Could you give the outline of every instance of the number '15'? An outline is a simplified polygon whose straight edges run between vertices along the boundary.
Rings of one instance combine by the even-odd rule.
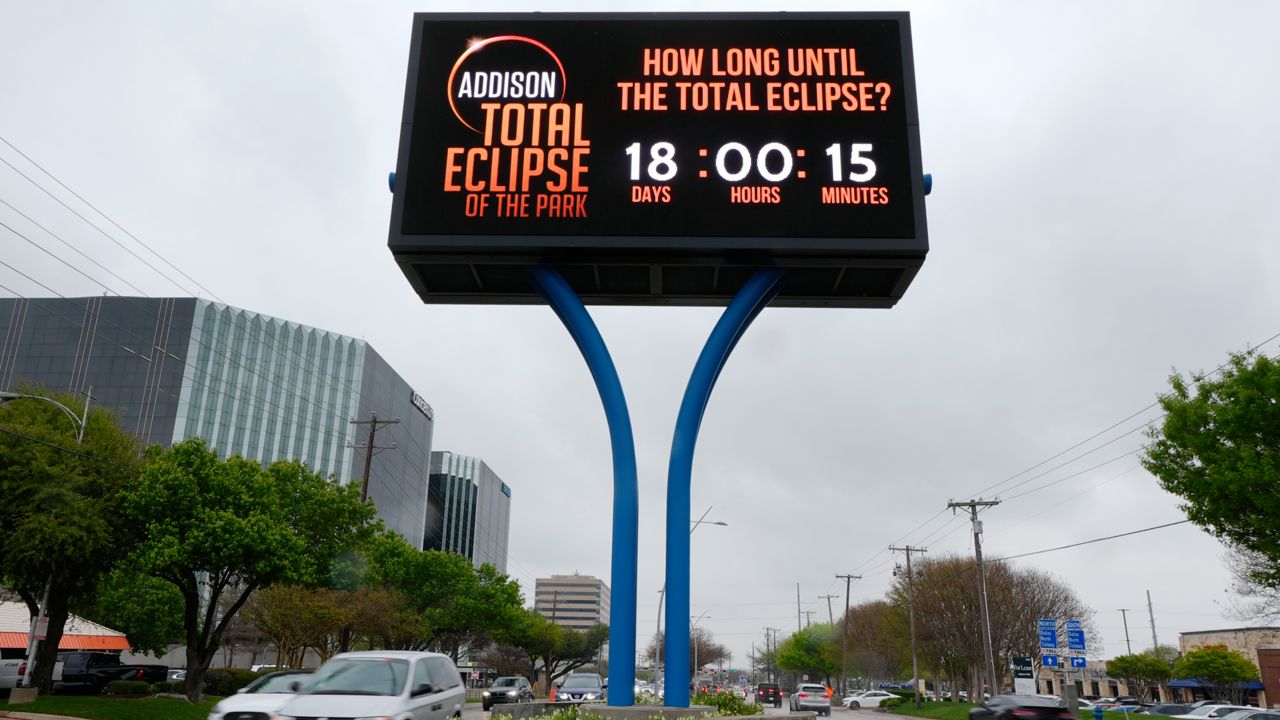
[[[854,143],[849,145],[848,160],[851,169],[847,175],[847,180],[855,182],[865,182],[870,180],[875,176],[877,169],[875,162],[870,157],[864,157],[862,153],[870,153],[874,149],[871,143]],[[826,154],[831,158],[832,176],[833,182],[839,182],[846,179],[843,169],[841,144],[834,143],[826,149]]]

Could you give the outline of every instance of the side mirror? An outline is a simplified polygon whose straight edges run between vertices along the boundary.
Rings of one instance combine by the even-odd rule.
[[[242,694],[247,692],[247,688],[243,687],[236,690],[236,694]]]
[[[435,691],[434,690],[433,686],[429,683],[421,683],[413,689],[410,696],[415,697],[430,694]]]
[[[292,692],[297,693],[302,689],[302,682],[296,680],[290,683],[289,688]]]

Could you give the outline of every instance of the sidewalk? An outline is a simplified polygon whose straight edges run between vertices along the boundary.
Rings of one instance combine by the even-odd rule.
[[[20,720],[84,720],[79,718],[72,718],[65,716],[36,713],[0,709],[0,718]]]

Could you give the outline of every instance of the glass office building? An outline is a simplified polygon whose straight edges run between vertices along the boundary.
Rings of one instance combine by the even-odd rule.
[[[511,489],[481,459],[449,452],[431,452],[431,473],[425,517],[425,540],[422,548],[457,552],[470,558],[477,567],[484,563],[493,564],[501,573],[506,573]]]
[[[148,443],[167,445],[192,437],[202,437],[224,457],[238,454],[267,463],[280,459],[300,460],[313,470],[360,484],[368,426],[351,424],[351,419],[368,420],[373,412],[382,420],[399,419],[398,423],[379,428],[374,443],[397,447],[375,453],[370,470],[369,493],[385,523],[421,548],[434,419],[430,406],[365,341],[197,298],[92,297],[65,299],[0,299],[0,390],[12,390],[30,384],[79,395],[92,389],[93,404],[114,410],[122,425]]]

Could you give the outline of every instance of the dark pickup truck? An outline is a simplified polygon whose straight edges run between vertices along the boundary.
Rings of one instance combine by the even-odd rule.
[[[107,683],[117,680],[128,680],[155,683],[167,680],[168,667],[161,665],[139,665],[123,664],[118,654],[107,652],[87,652],[59,652],[53,678],[55,690],[81,690],[98,693],[104,692]]]

